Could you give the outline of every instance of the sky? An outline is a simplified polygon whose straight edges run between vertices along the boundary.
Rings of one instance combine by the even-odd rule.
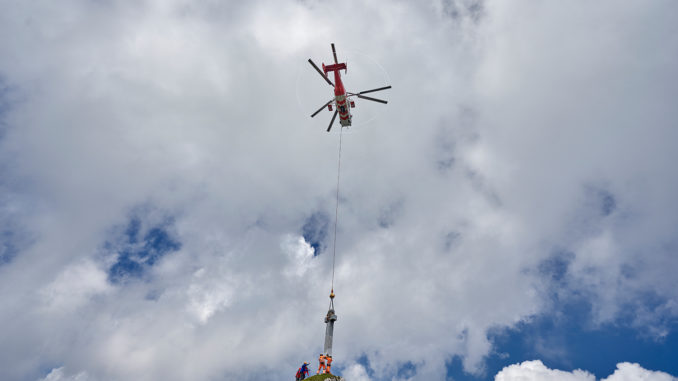
[[[322,348],[331,281],[339,139],[342,143],[334,289],[336,314],[333,370],[348,381],[413,380],[675,380],[678,373],[678,174],[673,165],[678,159],[678,30],[676,1],[502,1],[496,0],[348,1],[87,0],[0,2],[0,380],[235,380],[290,379],[304,360],[313,365]],[[332,97],[332,90],[307,62],[331,63],[330,42],[349,69],[342,75],[348,92],[393,85],[373,96],[389,100],[387,105],[356,99],[352,127],[325,132],[331,112],[309,115]]]

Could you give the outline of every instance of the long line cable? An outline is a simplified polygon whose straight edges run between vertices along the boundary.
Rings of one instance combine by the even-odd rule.
[[[339,188],[340,180],[341,158],[342,137],[343,129],[343,125],[340,130],[340,137],[338,155],[338,167],[337,176],[336,199],[335,213],[334,234],[333,252],[332,267],[332,277],[331,288],[333,293],[335,270],[336,249],[337,235],[338,211],[339,201]]]

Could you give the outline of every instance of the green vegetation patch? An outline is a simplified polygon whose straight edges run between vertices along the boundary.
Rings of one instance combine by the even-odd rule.
[[[305,380],[304,381],[308,380],[309,381],[325,381],[326,379],[335,380],[339,380],[339,377],[331,374],[321,374],[319,375],[315,375],[305,378]]]

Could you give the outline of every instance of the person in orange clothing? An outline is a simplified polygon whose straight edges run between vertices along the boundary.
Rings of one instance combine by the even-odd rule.
[[[326,368],[325,361],[325,356],[321,353],[319,356],[319,367],[317,373],[317,374],[321,374],[321,370],[323,370],[323,374]]]
[[[332,361],[332,356],[330,355],[328,355],[324,358],[326,358],[326,368],[325,373],[330,374],[331,367]]]

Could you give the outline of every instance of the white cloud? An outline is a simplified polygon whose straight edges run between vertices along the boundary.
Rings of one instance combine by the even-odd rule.
[[[595,381],[596,379],[594,375],[588,372],[578,369],[571,372],[556,370],[547,368],[541,361],[537,360],[528,361],[518,364],[511,365],[501,370],[495,377],[495,381],[506,381],[519,380],[523,381],[536,380],[583,381]]]
[[[631,363],[625,362],[617,364],[617,368],[613,374],[602,380],[605,381],[629,381],[633,380],[656,381],[675,381],[677,378],[670,375],[664,372],[647,370],[636,363]]]
[[[344,372],[343,378],[347,380],[362,381],[369,381],[372,379],[368,375],[363,365],[357,364],[350,364]]]
[[[51,370],[49,374],[48,374],[43,378],[39,381],[85,381],[90,380],[85,372],[81,372],[75,375],[67,376],[65,373],[64,366],[59,368],[55,368]]]
[[[47,309],[60,313],[72,313],[74,309],[82,306],[90,301],[92,297],[112,291],[112,287],[107,281],[107,274],[94,263],[88,260],[84,260],[81,262],[67,267],[58,275],[56,279],[40,291],[43,300],[42,303]]]
[[[189,300],[188,307],[189,311],[196,316],[199,321],[204,324],[217,312],[229,306],[234,290],[225,282],[217,277],[211,281],[195,283],[190,285],[187,292]],[[194,277],[198,279],[203,278],[207,270],[204,267],[194,273]]]
[[[592,374],[586,371],[578,369],[571,372],[547,368],[539,359],[511,365],[501,370],[495,377],[495,381],[521,381],[538,380],[542,381],[546,380],[585,381],[595,381],[596,377]],[[666,373],[657,371],[653,371],[642,368],[639,364],[623,362],[618,364],[614,373],[608,377],[601,379],[601,381],[619,381],[630,380],[663,381],[671,381],[677,379]]]
[[[283,251],[289,258],[289,262],[284,271],[287,276],[294,277],[303,277],[311,268],[316,267],[313,260],[314,256],[314,249],[307,243],[303,237],[299,236],[293,237],[295,236],[288,235],[282,240],[281,247]]]

